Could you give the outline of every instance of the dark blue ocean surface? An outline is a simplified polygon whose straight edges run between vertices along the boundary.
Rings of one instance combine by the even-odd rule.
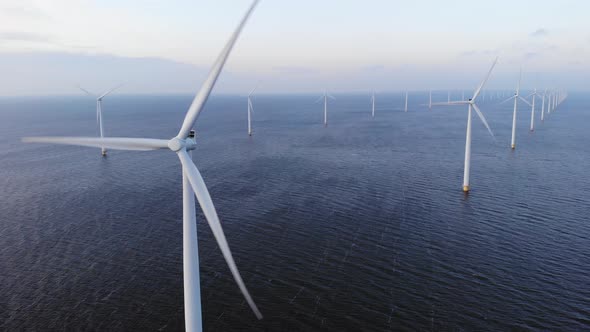
[[[474,116],[471,194],[461,193],[467,109],[460,107],[427,109],[427,93],[410,94],[410,111],[404,114],[401,94],[377,95],[376,119],[370,119],[369,96],[340,95],[330,104],[328,128],[322,126],[322,105],[313,103],[317,96],[257,96],[254,100],[254,137],[246,136],[246,97],[214,96],[209,101],[197,125],[198,147],[193,156],[210,190],[241,274],[265,318],[257,322],[234,282],[199,208],[198,221],[204,327],[209,331],[252,330],[268,331],[357,330],[590,330],[590,95],[574,94],[542,123],[537,119],[537,131],[529,133],[530,108],[520,104],[516,151],[509,150],[512,105],[483,100],[480,105],[497,137],[496,143]],[[119,331],[182,330],[183,323],[181,166],[171,151],[142,152],[112,151],[102,159],[99,149],[20,143],[20,137],[38,135],[97,136],[94,100],[83,97],[0,98],[0,330],[90,330]],[[188,96],[146,97],[112,95],[102,105],[107,136],[170,138],[176,134],[192,98]],[[446,93],[436,93],[435,100],[446,101]]]

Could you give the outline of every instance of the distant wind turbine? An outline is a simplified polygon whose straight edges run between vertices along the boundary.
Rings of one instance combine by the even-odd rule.
[[[202,331],[202,323],[199,266],[195,204],[194,200],[195,195],[233,276],[248,304],[258,319],[263,318],[261,314],[249,293],[236,266],[216,211],[207,188],[199,171],[191,159],[190,151],[196,150],[196,145],[193,128],[242,29],[258,2],[255,0],[250,7],[218,57],[202,86],[194,98],[186,114],[181,127],[177,135],[170,139],[159,139],[115,137],[102,138],[88,137],[35,137],[23,138],[23,142],[51,143],[127,150],[144,151],[166,149],[176,153],[182,166],[183,186],[183,266],[185,327],[187,331]]]
[[[112,92],[121,87],[122,84],[110,89],[103,93],[104,94],[99,95],[92,93],[85,89],[80,86],[78,86],[79,89],[88,95],[96,98],[96,109],[97,121],[99,128],[99,134],[102,139],[104,136],[103,124],[102,109],[102,99]],[[105,147],[101,147],[101,153],[103,157],[107,155],[107,151]]]
[[[502,102],[503,103],[507,102],[513,99],[514,99],[514,104],[512,124],[511,145],[511,149],[515,149],[516,143],[516,122],[518,102],[520,100],[524,102],[530,106],[532,106],[528,101],[521,96],[520,95],[520,87],[522,76],[522,71],[521,69],[520,73],[515,94]]]
[[[408,110],[408,92],[406,89],[405,98],[405,106],[404,111],[407,112]]]
[[[470,188],[470,168],[471,146],[471,132],[472,110],[474,110],[492,137],[495,137],[484,116],[475,102],[489,78],[499,58],[496,58],[493,63],[486,76],[475,91],[473,97],[466,101],[455,101],[447,103],[436,103],[432,105],[468,105],[468,113],[466,134],[465,153],[464,171],[463,188],[463,192],[469,192]]]
[[[532,97],[531,109],[530,132],[534,131],[534,126],[535,108],[535,101],[537,93],[536,87],[532,94],[531,94],[527,97]]]
[[[321,101],[323,98],[324,106],[324,126],[327,127],[328,121],[328,113],[327,108],[328,102],[328,98],[335,100],[336,98],[329,94],[326,89],[323,96],[319,96],[321,97],[315,102]]]
[[[432,88],[429,92],[429,110],[433,109],[432,108]]]
[[[544,121],[545,105],[545,98],[547,93],[547,89],[545,89],[545,90],[541,97],[542,101],[541,118],[542,123]]]
[[[253,107],[251,99],[252,94],[254,93],[257,88],[257,86],[248,94],[247,101],[247,110],[248,130],[248,135],[251,136],[253,131],[252,130],[251,121],[253,109]]]
[[[372,109],[372,116],[374,119],[375,115],[375,92],[373,91],[371,99]]]

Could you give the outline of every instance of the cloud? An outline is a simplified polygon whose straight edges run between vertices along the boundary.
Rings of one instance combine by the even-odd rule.
[[[16,16],[24,18],[37,19],[50,19],[50,16],[40,9],[31,7],[27,8],[23,7],[3,7],[5,8],[0,8],[0,12],[9,16]]]
[[[310,67],[296,66],[278,66],[271,69],[274,71],[279,72],[283,74],[298,74],[302,75],[307,74],[314,74],[318,71]]]
[[[540,28],[531,33],[530,34],[531,37],[543,37],[548,35],[549,34],[548,30],[547,30],[543,28]]]
[[[524,54],[524,58],[528,60],[538,57],[540,54],[536,52],[527,52]]]
[[[380,64],[376,64],[372,65],[369,65],[361,67],[361,71],[368,72],[373,72],[382,71],[386,69],[384,65]]]
[[[30,42],[34,42],[51,43],[52,39],[50,36],[39,34],[26,32],[12,31],[8,31],[4,32],[0,32],[0,41],[9,41]]]
[[[459,57],[464,57],[483,56],[491,56],[500,54],[498,49],[485,49],[483,50],[470,50],[459,53]]]
[[[36,52],[4,53],[0,52],[0,71],[12,80],[0,81],[0,95],[76,94],[76,84],[82,84],[92,90],[102,90],[109,86],[121,82],[126,82],[125,89],[126,93],[177,93],[194,92],[207,74],[207,69],[191,65],[159,58],[142,58],[124,57],[107,54],[96,54],[53,52]],[[227,72],[222,75],[224,79],[234,80],[232,74]]]
[[[0,44],[3,42],[31,43],[33,43],[49,45],[68,48],[68,49],[79,50],[90,50],[95,48],[94,46],[84,45],[79,45],[63,43],[54,39],[52,36],[40,34],[21,31],[5,31],[0,33]]]

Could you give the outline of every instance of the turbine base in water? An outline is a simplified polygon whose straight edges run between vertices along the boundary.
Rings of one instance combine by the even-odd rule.
[[[463,188],[463,192],[469,192],[470,188],[470,186],[468,185],[464,185]]]
[[[103,157],[106,157],[107,155],[107,151],[106,150],[102,150],[101,154],[102,154]]]
[[[514,151],[515,147],[515,144],[512,144],[511,146],[511,150],[512,148]]]

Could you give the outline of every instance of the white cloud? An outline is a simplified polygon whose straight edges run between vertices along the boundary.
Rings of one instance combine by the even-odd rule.
[[[549,34],[548,30],[547,30],[543,28],[539,28],[530,34],[531,37],[543,37],[548,35]]]

